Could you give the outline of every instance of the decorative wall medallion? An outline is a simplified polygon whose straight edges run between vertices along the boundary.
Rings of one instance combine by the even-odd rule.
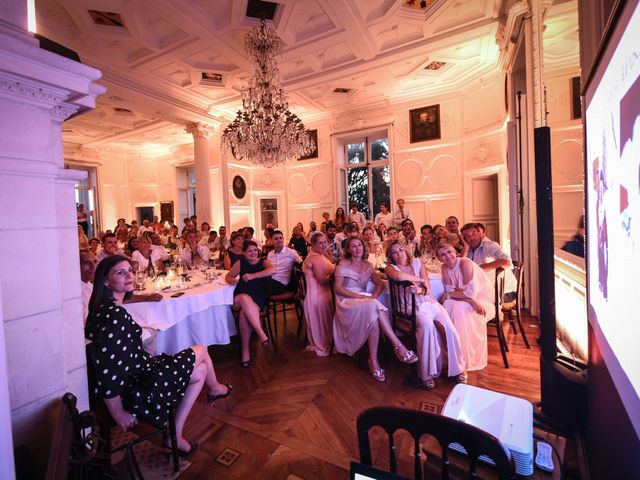
[[[320,172],[313,176],[311,183],[313,193],[322,199],[326,199],[331,193],[331,179],[328,173],[324,172]]]
[[[240,175],[236,175],[233,179],[232,186],[235,197],[239,199],[243,199],[246,194],[246,184],[244,179]]]
[[[493,159],[488,146],[484,142],[480,142],[476,147],[475,151],[472,157],[471,162],[473,164],[484,164]]]
[[[448,155],[443,155],[434,159],[430,171],[430,179],[433,184],[441,189],[452,183],[458,174],[458,167],[454,158]]]
[[[399,164],[396,175],[398,179],[398,183],[397,184],[400,190],[404,192],[409,192],[417,188],[423,182],[423,169],[420,163],[414,159],[409,159]]]
[[[301,174],[295,174],[289,178],[288,185],[289,183],[289,191],[293,197],[298,198],[302,198],[307,192],[307,180],[305,176]]]

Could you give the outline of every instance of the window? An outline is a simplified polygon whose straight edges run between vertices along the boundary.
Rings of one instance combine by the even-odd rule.
[[[350,140],[345,143],[346,185],[344,185],[343,197],[347,200],[347,211],[355,203],[368,219],[373,220],[375,213],[380,212],[380,203],[385,202],[389,205],[390,197],[389,143],[386,133],[360,139]]]

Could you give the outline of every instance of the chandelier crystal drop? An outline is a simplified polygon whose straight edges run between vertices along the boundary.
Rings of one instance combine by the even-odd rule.
[[[282,53],[283,43],[274,30],[267,29],[265,21],[261,20],[260,27],[251,30],[245,37],[245,47],[254,69],[254,74],[248,85],[242,92],[242,109],[237,111],[236,118],[223,130],[222,141],[225,151],[229,149],[236,160],[246,160],[263,167],[271,167],[309,154],[315,149],[315,145],[299,117],[288,110],[288,97],[285,91],[280,85],[279,73],[275,56]]]

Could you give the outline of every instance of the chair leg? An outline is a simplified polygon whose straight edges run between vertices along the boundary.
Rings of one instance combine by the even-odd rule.
[[[299,340],[302,331],[303,325],[303,309],[301,304],[298,299],[295,304],[295,307],[298,323],[296,335]]]
[[[530,349],[530,346],[523,327],[521,320],[520,306],[518,304],[516,307],[516,316],[521,335],[525,344],[526,348]]]
[[[277,344],[275,340],[273,324],[272,324],[270,312],[269,308],[267,308],[266,314],[266,318],[267,334],[269,337],[273,346],[275,354],[276,352],[277,354]],[[274,323],[275,321],[275,312],[274,314]],[[275,307],[274,305],[274,309],[275,311]],[[276,324],[277,326],[277,321]]]
[[[179,464],[178,445],[176,428],[174,412],[172,411],[169,416],[168,422],[169,426],[170,443],[172,451],[173,467],[174,473],[178,473],[179,469]]]
[[[277,313],[277,303],[275,302],[274,301],[271,305],[273,313],[274,328],[275,334],[276,335],[278,335]]]
[[[509,368],[509,366],[506,354],[508,350],[508,346],[507,346],[505,337],[502,328],[501,323],[499,318],[496,318],[496,328],[499,346],[500,348],[503,361],[505,368]]]

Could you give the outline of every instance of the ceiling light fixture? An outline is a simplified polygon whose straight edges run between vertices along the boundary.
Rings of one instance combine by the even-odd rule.
[[[274,30],[267,29],[265,21],[261,20],[260,27],[251,30],[245,37],[245,48],[254,68],[254,73],[247,87],[242,90],[242,109],[238,111],[233,122],[226,127],[222,135],[222,143],[226,151],[229,147],[235,160],[247,160],[257,165],[268,168],[309,154],[315,149],[315,145],[300,119],[288,110],[288,98],[285,90],[281,88],[277,64],[274,57],[282,52],[283,43]]]

